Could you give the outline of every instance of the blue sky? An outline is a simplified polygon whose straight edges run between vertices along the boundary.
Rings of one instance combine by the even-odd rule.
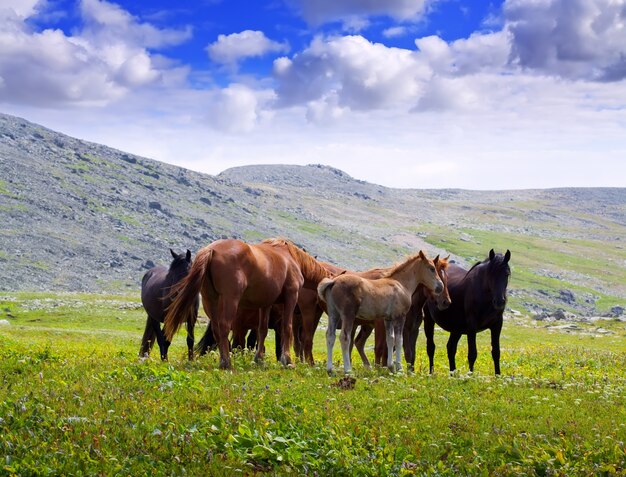
[[[393,187],[431,188],[502,189],[578,186],[626,186],[626,0],[514,0],[492,1],[436,0],[206,0],[202,1],[0,0],[0,109],[71,135],[213,175],[229,167],[258,163],[325,164],[340,168],[356,178]]]

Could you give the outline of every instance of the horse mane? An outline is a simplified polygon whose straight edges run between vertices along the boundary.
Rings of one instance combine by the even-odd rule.
[[[484,260],[476,262],[467,272],[464,277],[466,277],[476,268],[480,265],[490,262],[491,261],[488,257],[484,259]],[[493,265],[497,267],[501,265],[504,259],[502,254],[495,254],[494,261],[499,262]]]
[[[417,259],[421,259],[419,251],[418,253],[414,254],[410,256],[402,262],[394,264],[387,272],[383,274],[383,277],[387,278],[409,266],[411,263]]]
[[[312,256],[310,254],[287,239],[282,237],[264,239],[261,243],[270,245],[271,246],[285,246],[293,258],[299,265],[302,273],[305,277],[312,276],[319,276],[319,279],[331,276],[331,273],[325,268]]]

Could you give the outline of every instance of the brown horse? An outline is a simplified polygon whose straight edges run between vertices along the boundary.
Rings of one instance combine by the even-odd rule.
[[[342,330],[340,336],[344,367],[344,371],[347,375],[352,372],[349,350],[353,325],[356,318],[372,321],[377,318],[384,318],[389,352],[387,362],[390,371],[401,370],[400,351],[402,344],[402,333],[405,317],[411,305],[411,297],[420,283],[437,293],[443,291],[443,285],[437,274],[435,264],[420,251],[386,273],[382,278],[374,279],[363,278],[352,274],[342,274],[333,279],[327,278],[322,280],[318,287],[318,295],[327,305],[329,323],[326,335],[327,341],[327,372],[332,373],[332,355],[337,325],[341,319]],[[393,360],[393,349],[397,350],[395,366]]]
[[[282,343],[281,361],[284,365],[291,364],[292,318],[299,291],[302,287],[315,288],[321,280],[330,274],[312,256],[285,239],[269,239],[258,244],[250,245],[234,238],[214,242],[199,251],[189,274],[176,289],[177,295],[168,310],[165,320],[164,333],[169,340],[187,319],[194,298],[200,292],[204,310],[211,319],[211,327],[220,352],[220,367],[228,370],[231,366],[228,335],[239,308],[246,309],[260,309],[260,319],[256,360],[263,359],[265,338],[267,334],[270,309],[274,303],[284,304],[284,314],[281,327]]]
[[[438,275],[444,286],[443,291],[437,295],[433,294],[428,288],[420,284],[412,296],[411,306],[406,316],[403,332],[403,342],[405,359],[409,370],[414,371],[415,355],[415,348],[420,326],[423,320],[424,313],[423,308],[428,299],[433,300],[439,310],[444,310],[450,306],[451,301],[447,285],[448,281],[447,272],[449,256],[441,260],[438,255],[433,261],[437,270]],[[365,366],[369,368],[370,364],[365,352],[365,343],[371,332],[375,329],[375,364],[382,366],[388,351],[385,336],[385,326],[383,320],[375,320],[373,324],[369,322],[362,322],[359,333],[353,342]]]

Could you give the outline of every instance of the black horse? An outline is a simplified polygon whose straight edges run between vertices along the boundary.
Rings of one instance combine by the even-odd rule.
[[[468,271],[456,264],[450,264],[448,268],[448,289],[452,304],[445,311],[438,308],[435,300],[429,299],[424,310],[424,329],[427,341],[427,352],[429,359],[430,373],[433,373],[433,362],[435,349],[434,336],[434,323],[450,333],[447,349],[450,371],[456,370],[455,357],[458,343],[462,335],[467,335],[469,369],[472,373],[477,355],[476,342],[476,333],[488,329],[491,333],[492,356],[496,375],[500,373],[500,335],[503,323],[503,315],[507,298],[506,291],[510,274],[509,260],[512,254],[508,249],[504,255],[495,253],[492,248],[488,258],[476,264]]]
[[[178,255],[170,249],[173,260],[168,268],[162,265],[154,267],[146,272],[142,280],[141,299],[148,316],[139,354],[141,356],[148,356],[154,344],[155,338],[158,343],[162,360],[166,361],[170,342],[166,340],[160,325],[164,320],[167,308],[174,298],[170,296],[171,289],[190,272],[191,264],[191,253],[188,249],[185,254]],[[194,328],[198,313],[199,301],[197,297],[195,303],[195,312],[187,323],[187,343],[189,360],[193,360]]]

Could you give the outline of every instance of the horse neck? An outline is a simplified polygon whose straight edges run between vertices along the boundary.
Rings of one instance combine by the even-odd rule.
[[[290,254],[297,263],[304,278],[304,287],[311,289],[316,290],[319,283],[323,278],[329,277],[333,274],[325,268],[313,257],[307,253],[293,245],[288,243],[288,249]]]
[[[423,260],[417,256],[408,260],[409,263],[402,264],[394,269],[388,276],[398,282],[412,295],[415,291],[420,283],[423,283],[420,277],[419,267],[423,266]]]

